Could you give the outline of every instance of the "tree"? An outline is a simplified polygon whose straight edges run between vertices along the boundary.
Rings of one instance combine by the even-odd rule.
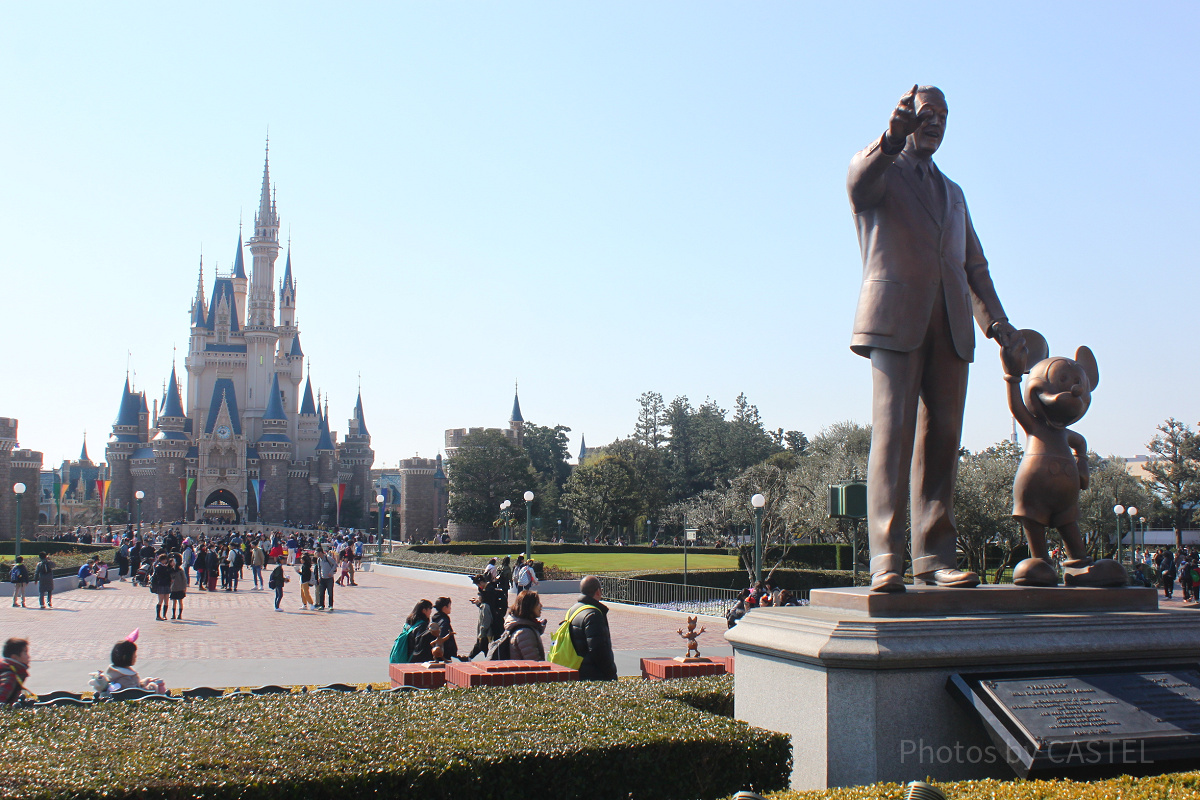
[[[797,431],[786,431],[783,436],[783,440],[788,450],[797,455],[805,455],[809,443],[807,438],[803,432]]]
[[[1182,549],[1182,531],[1192,523],[1200,496],[1200,439],[1190,427],[1172,417],[1157,427],[1158,433],[1147,445],[1152,457],[1143,469],[1150,475],[1150,487],[1169,512],[1170,522],[1175,532],[1175,544],[1177,551]]]
[[[540,517],[544,520],[551,520],[562,517],[561,494],[572,469],[568,462],[569,455],[567,434],[572,429],[561,425],[546,427],[526,422],[524,430],[523,444],[537,478],[533,488]]]
[[[640,407],[634,437],[637,442],[647,447],[658,449],[666,441],[667,415],[667,409],[659,392],[644,392],[638,399]]]
[[[833,424],[821,430],[807,445],[804,456],[796,459],[796,467],[787,473],[785,497],[780,512],[793,537],[807,536],[811,539],[849,542],[854,526],[852,522],[832,520],[828,515],[829,486],[856,478],[865,480],[871,433],[870,426],[847,421]]]
[[[1124,459],[1117,457],[1102,458],[1094,452],[1088,452],[1089,488],[1081,493],[1079,504],[1079,526],[1087,538],[1089,554],[1099,557],[1106,556],[1115,545],[1115,533],[1117,522],[1112,510],[1115,505],[1136,506],[1143,515],[1149,515],[1158,504],[1145,481],[1130,474],[1126,468]]]
[[[459,523],[482,526],[491,526],[497,516],[501,500],[508,499],[514,501],[514,510],[520,519],[524,521],[524,503],[516,500],[537,480],[528,455],[498,430],[487,429],[472,432],[463,438],[460,447],[447,464],[447,474],[449,493],[449,518]]]
[[[638,496],[638,504],[641,511],[649,517],[656,517],[667,502],[669,485],[665,462],[665,452],[661,449],[655,448],[633,439],[620,439],[603,448],[603,453],[613,455],[625,461],[634,471],[635,491]]]
[[[967,555],[969,569],[978,572],[986,584],[987,547],[994,544],[1002,550],[1002,557],[994,566],[992,582],[997,584],[1006,567],[1010,567],[1014,552],[1024,543],[1023,529],[1012,517],[1014,479],[1023,454],[1019,445],[1008,441],[1002,441],[976,454],[964,449],[960,454],[954,498],[954,514],[958,530],[957,546]]]
[[[576,468],[567,482],[563,496],[563,504],[574,516],[577,522],[589,536],[596,536],[612,525],[631,525],[640,510],[639,499],[636,490],[634,469],[624,458],[610,454],[588,459]]]

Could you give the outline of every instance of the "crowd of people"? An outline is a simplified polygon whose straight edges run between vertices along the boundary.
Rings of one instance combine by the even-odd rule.
[[[489,660],[555,661],[579,670],[580,678],[586,680],[616,680],[617,673],[607,616],[608,608],[602,601],[602,583],[594,576],[585,577],[580,583],[580,597],[568,611],[553,636],[555,646],[548,650],[543,639],[547,626],[533,568],[521,556],[514,567],[506,556],[500,564],[493,558],[482,573],[470,577],[478,593],[471,601],[477,610],[474,644],[466,655],[461,655],[451,617],[453,601],[447,596],[417,602],[396,639],[390,657],[391,663],[431,663],[437,654],[443,663],[451,660],[468,661],[480,655]]]

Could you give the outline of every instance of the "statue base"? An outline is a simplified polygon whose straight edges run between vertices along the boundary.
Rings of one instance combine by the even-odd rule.
[[[693,663],[711,663],[711,659],[697,656],[698,657],[692,657],[676,657],[672,659],[673,661],[686,664]]]
[[[794,755],[793,789],[813,789],[926,779],[957,780],[1013,776],[1013,770],[997,751],[982,722],[947,689],[952,675],[1002,669],[1070,670],[1127,666],[1157,668],[1166,662],[1200,661],[1200,615],[1181,610],[1159,610],[1155,591],[1139,588],[1102,589],[983,586],[971,589],[912,587],[903,595],[885,595],[858,589],[812,591],[809,607],[752,609],[726,636],[736,652],[735,716],[751,724],[791,735]]]

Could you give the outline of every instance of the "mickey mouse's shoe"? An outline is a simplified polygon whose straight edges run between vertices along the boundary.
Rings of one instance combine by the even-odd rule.
[[[906,591],[902,576],[898,573],[885,571],[876,573],[872,576],[871,591],[875,592],[890,593],[902,593]]]
[[[1030,586],[1039,587],[1056,586],[1060,583],[1057,571],[1049,561],[1039,558],[1029,558],[1018,563],[1013,572],[1013,583],[1018,586]]]
[[[943,568],[916,575],[916,579],[924,582],[929,585],[952,588],[974,588],[980,583],[977,573],[948,568]]]
[[[1063,570],[1065,583],[1070,586],[1095,587],[1121,587],[1126,585],[1128,581],[1128,576],[1124,567],[1112,559],[1102,559],[1094,562],[1089,558],[1082,558],[1063,562]]]

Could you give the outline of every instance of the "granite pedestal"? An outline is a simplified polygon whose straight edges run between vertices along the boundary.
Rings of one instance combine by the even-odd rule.
[[[749,724],[791,734],[794,755],[793,788],[810,789],[925,779],[954,780],[1014,775],[980,723],[946,688],[950,674],[1021,668],[1068,669],[1103,666],[1150,666],[1200,659],[1200,615],[1189,611],[1159,609],[1154,589],[1027,588],[984,585],[974,589],[911,587],[902,595],[874,594],[865,589],[814,590],[808,607],[755,609],[725,634],[736,652],[735,715]]]

